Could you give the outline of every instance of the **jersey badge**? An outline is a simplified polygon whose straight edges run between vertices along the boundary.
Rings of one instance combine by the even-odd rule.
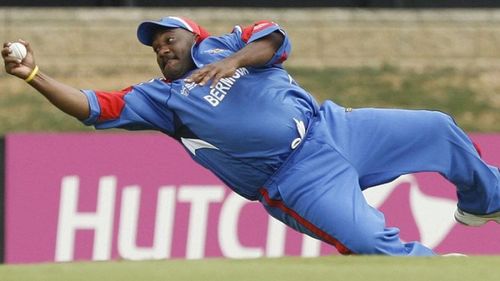
[[[185,83],[182,88],[181,90],[181,94],[184,96],[188,96],[191,90],[195,88],[198,84],[197,84],[194,82],[190,83]]]
[[[210,54],[217,54],[227,51],[226,49],[216,48],[212,49],[211,49],[203,51],[203,53]]]

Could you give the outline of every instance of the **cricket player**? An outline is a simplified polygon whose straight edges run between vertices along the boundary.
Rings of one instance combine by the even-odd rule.
[[[28,42],[22,41],[29,53],[20,63],[9,54],[9,43],[4,44],[2,54],[7,72],[24,80],[61,110],[98,129],[121,128],[132,130],[157,130],[177,140],[196,162],[210,170],[233,190],[247,199],[260,201],[269,214],[296,230],[335,246],[341,254],[364,254],[422,256],[436,255],[431,249],[418,242],[404,242],[400,240],[398,228],[386,226],[383,214],[366,203],[362,190],[391,181],[403,174],[425,171],[436,171],[456,185],[458,197],[456,220],[467,225],[478,226],[490,221],[500,222],[500,170],[484,162],[472,142],[449,116],[440,112],[366,108],[360,109],[345,108],[330,101],[320,104],[287,73],[282,64],[290,54],[291,46],[286,33],[277,23],[262,20],[246,27],[236,26],[231,33],[221,36],[210,36],[207,31],[190,19],[170,16],[156,21],[145,21],[138,26],[137,35],[140,42],[151,47],[163,76],[117,91],[79,90],[55,80],[41,70],[36,64],[32,48]]]

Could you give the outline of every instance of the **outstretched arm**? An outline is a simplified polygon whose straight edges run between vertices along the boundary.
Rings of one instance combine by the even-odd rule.
[[[50,77],[41,71],[38,71],[31,81],[27,82],[48,99],[51,103],[64,112],[80,120],[86,119],[89,115],[89,105],[86,96],[79,90],[68,85],[62,83]],[[28,78],[33,72],[36,66],[33,51],[29,43],[20,39],[20,42],[26,46],[27,50],[27,56],[19,63],[14,56],[9,56],[10,52],[9,47],[10,43],[4,43],[1,53],[4,60],[6,72],[19,78],[24,79]]]
[[[214,63],[209,64],[192,73],[186,80],[188,82],[194,82],[203,85],[212,79],[213,79],[211,85],[214,86],[222,78],[232,76],[238,68],[247,66],[256,67],[264,66],[268,61],[272,59],[275,53],[280,47],[284,40],[284,35],[279,31],[275,31],[266,36],[248,44],[237,52],[230,56]]]

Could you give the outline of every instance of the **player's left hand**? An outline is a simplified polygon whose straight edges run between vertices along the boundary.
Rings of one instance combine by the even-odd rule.
[[[209,87],[214,87],[219,81],[222,78],[230,77],[235,74],[236,69],[237,70],[238,66],[237,62],[229,57],[222,60],[206,65],[199,69],[194,71],[190,76],[184,80],[189,83],[193,82],[203,86],[212,80],[211,86]]]

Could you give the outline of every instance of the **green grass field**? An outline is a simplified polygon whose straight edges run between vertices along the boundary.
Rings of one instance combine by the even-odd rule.
[[[319,280],[386,281],[390,280],[405,281],[430,281],[434,280],[445,281],[457,281],[461,280],[476,281],[499,280],[500,276],[500,257],[487,256],[459,257],[405,258],[387,257],[347,256],[331,256],[318,258],[303,258],[295,257],[264,259],[238,260],[222,259],[194,260],[189,261],[183,260],[143,261],[92,262],[30,265],[6,265],[0,266],[0,281],[55,281],[104,280],[137,281],[141,280],[150,281],[160,280],[247,281],[260,281],[264,280],[281,281],[312,281]]]

